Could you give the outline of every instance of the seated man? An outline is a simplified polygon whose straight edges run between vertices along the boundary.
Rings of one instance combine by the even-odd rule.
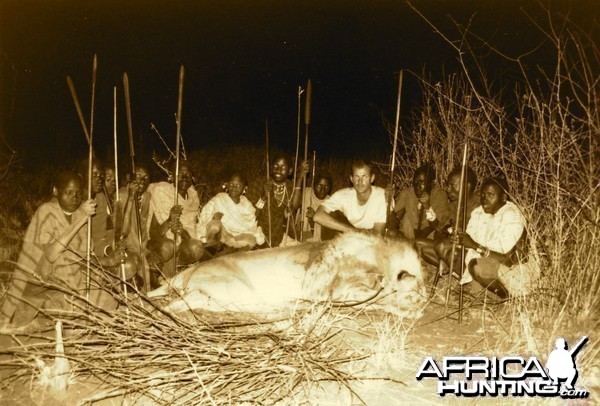
[[[350,177],[353,187],[339,190],[321,204],[317,210],[313,218],[316,223],[333,230],[344,232],[351,231],[358,229],[367,230],[383,236],[386,224],[386,204],[385,191],[382,187],[372,186],[375,176],[372,172],[371,166],[362,160],[352,162],[352,173]],[[340,211],[345,217],[346,221],[336,218],[330,213]]]
[[[115,170],[114,163],[108,162],[104,169],[104,191],[106,192],[106,196],[110,203],[114,206],[115,199],[116,195],[116,185]]]
[[[537,277],[539,271],[530,266],[517,264],[524,261],[523,255],[516,248],[517,244],[524,234],[524,220],[517,206],[508,200],[508,185],[504,179],[496,178],[487,178],[481,186],[480,199],[481,205],[472,211],[466,231],[459,234],[455,241],[458,245],[462,245],[467,249],[465,261],[468,271],[463,273],[461,284],[469,283],[474,280],[502,298],[526,293],[530,286]],[[452,242],[448,239],[437,247],[438,256],[449,264],[452,248]],[[458,263],[460,255],[455,252],[455,257]],[[457,262],[455,269],[460,269]]]
[[[151,196],[149,206],[149,240],[147,244],[148,249],[157,255],[159,259],[163,264],[173,259],[175,243],[177,247],[177,264],[188,264],[200,260],[204,253],[203,245],[196,237],[196,222],[199,210],[199,199],[196,191],[192,185],[192,174],[191,169],[187,161],[181,160],[179,165],[178,188],[178,204],[174,206],[175,190],[173,179],[169,182],[161,182],[150,185],[148,189]],[[163,272],[167,277],[174,276],[173,266],[163,266]],[[175,164],[173,164],[172,173],[174,179]]]
[[[140,251],[139,246],[140,239],[144,248],[149,238],[148,235],[149,213],[151,195],[148,190],[150,183],[150,179],[149,168],[145,162],[137,162],[135,170],[135,174],[129,178],[133,179],[125,186],[120,189],[120,198],[127,211],[126,216],[131,224],[130,228],[130,234],[128,237],[128,247],[135,246],[137,251]],[[141,238],[137,235],[141,230]],[[137,223],[139,217],[139,228]],[[138,210],[136,215],[134,210]]]
[[[134,179],[119,190],[119,202],[115,202],[116,223],[121,220],[121,224],[115,224],[115,230],[121,232],[120,236],[125,242],[129,256],[128,258],[137,262],[138,268],[138,274],[135,282],[138,288],[149,287],[149,275],[147,272],[149,266],[146,256],[148,253],[146,246],[148,239],[148,222],[150,198],[150,194],[147,190],[150,182],[150,178],[148,168],[146,163],[142,162],[136,164],[135,174],[129,178]]]
[[[197,228],[197,234],[203,242],[209,243],[221,242],[229,247],[239,249],[251,249],[258,245],[264,244],[265,238],[262,230],[257,223],[254,206],[243,194],[246,187],[246,180],[238,173],[234,173],[225,185],[225,192],[219,193],[208,201],[200,213]]]
[[[432,237],[433,232],[441,225],[445,224],[449,215],[449,209],[448,198],[445,192],[440,188],[435,185],[435,170],[428,164],[424,164],[415,171],[412,186],[402,190],[396,199],[394,208],[400,225],[400,231],[408,240],[414,240],[419,237],[423,238]]]
[[[286,231],[294,238],[299,238],[299,231],[290,233],[287,229],[288,224],[295,225],[290,217],[298,208],[301,202],[300,186],[294,189],[292,183],[288,178],[294,173],[288,157],[282,154],[277,154],[272,161],[269,179],[259,179],[251,184],[248,191],[248,199],[253,203],[257,210],[257,220],[266,238],[266,244],[271,247],[278,247],[283,240]],[[296,176],[297,180],[296,185],[300,185],[301,180],[310,168],[306,160],[299,166]]]
[[[109,201],[104,192],[105,187],[104,185],[105,169],[103,163],[98,159],[94,158],[92,161],[92,188],[91,195],[96,203],[96,209],[95,214],[92,218],[92,238],[94,246],[94,252],[99,258],[107,256],[112,246],[114,238],[114,229],[112,216],[113,212],[112,202]],[[77,172],[83,179],[84,190],[83,195],[87,197],[88,173],[88,158],[80,160],[77,168]]]
[[[455,168],[449,173],[448,177],[446,190],[449,203],[449,210],[447,220],[444,224],[440,224],[434,236],[435,241],[427,238],[416,238],[416,245],[421,256],[430,264],[435,266],[439,266],[439,259],[435,251],[434,245],[440,243],[451,234],[449,231],[453,230],[456,225],[456,218],[460,188],[461,166]],[[480,205],[480,200],[479,195],[475,190],[477,183],[477,178],[473,170],[467,167],[466,176],[466,190],[467,200],[466,217],[465,226],[471,217],[471,212]]]
[[[314,215],[319,206],[328,198],[332,187],[332,182],[330,177],[325,175],[315,176],[315,182],[313,187],[306,187],[304,194],[304,202],[305,214],[303,220],[300,215],[303,213],[298,213],[299,226],[303,222],[303,233],[305,241],[321,241],[321,225],[313,221]]]
[[[82,203],[84,193],[83,182],[80,176],[73,172],[62,172],[56,178],[53,188],[53,198],[39,207],[34,214],[25,234],[22,248],[12,281],[1,307],[0,319],[5,322],[12,322],[17,325],[27,324],[34,319],[39,310],[71,310],[71,305],[66,294],[61,288],[65,288],[85,297],[86,284],[87,230],[86,224],[95,213],[97,205],[93,198]],[[92,264],[93,272],[91,278],[90,302],[107,310],[116,307],[116,302],[110,294],[98,285],[99,273],[98,264]],[[103,267],[111,267],[119,264],[123,257],[122,251],[116,251],[111,255],[99,258],[99,265]],[[51,289],[41,283],[38,279],[56,285],[58,289]]]

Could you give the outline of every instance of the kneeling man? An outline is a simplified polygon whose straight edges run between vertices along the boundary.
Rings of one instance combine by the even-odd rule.
[[[360,159],[352,163],[352,173],[350,177],[353,187],[339,190],[321,204],[314,215],[313,221],[324,227],[341,232],[354,231],[358,229],[369,230],[376,234],[383,236],[386,224],[386,207],[385,189],[372,185],[375,178],[370,165]],[[337,211],[341,212],[345,218],[340,219],[331,214]]]
[[[457,238],[457,243],[467,248],[465,263],[468,271],[464,272],[461,283],[466,284],[474,280],[496,294],[501,298],[506,298],[510,295],[519,295],[528,293],[531,284],[537,277],[538,272],[529,264],[519,264],[525,260],[519,257],[521,253],[517,249],[517,243],[522,239],[524,231],[524,218],[516,205],[508,200],[508,185],[504,179],[496,178],[488,178],[482,184],[480,196],[481,205],[472,211],[471,216],[465,232],[460,233]],[[449,264],[452,243],[449,239],[437,246],[438,254],[445,262]],[[459,254],[454,258],[460,258]]]

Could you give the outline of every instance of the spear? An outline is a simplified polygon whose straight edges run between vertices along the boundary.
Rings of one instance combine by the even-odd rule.
[[[134,192],[133,198],[134,204],[134,209],[137,227],[139,250],[144,281],[143,291],[147,291],[150,284],[150,279],[149,270],[144,261],[142,235],[142,228],[140,212],[140,202],[138,199],[137,192]],[[129,82],[127,73],[124,73],[123,77],[124,89],[124,94],[127,114],[128,132],[132,172],[134,177],[136,176],[135,157],[135,152],[134,148],[133,137],[130,101]]]
[[[316,172],[316,152],[314,149],[313,152],[312,168],[311,175],[311,193],[314,193],[314,189]],[[313,226],[311,226],[311,231],[313,231],[313,238],[314,236],[314,223],[313,221]]]
[[[301,96],[304,91],[299,85],[298,90],[297,99],[298,97],[297,106],[297,131],[296,146],[294,163],[293,165],[295,171],[298,166],[298,160],[300,144],[301,128]],[[297,180],[296,173],[294,170],[293,182],[293,186],[292,190],[295,191],[296,189],[296,184]],[[293,230],[294,234],[294,238],[297,238],[296,229],[295,225],[298,220],[294,220]],[[289,216],[286,223],[286,230],[288,229],[289,223]]]
[[[175,184],[174,201],[174,206],[178,205],[179,168],[180,160],[180,148],[181,126],[183,87],[184,79],[184,67],[183,64],[180,68],[178,96],[177,118],[178,118],[177,122],[176,145],[175,153],[176,161],[174,186]],[[173,255],[173,260],[174,264],[173,275],[175,275],[177,270],[177,234],[174,234]]]
[[[299,85],[297,97],[298,99],[297,106],[297,131],[296,148],[295,153],[294,168],[297,168],[298,163],[299,149],[300,143],[301,121],[301,96],[304,91]],[[294,176],[293,183],[293,188],[297,187],[296,186],[296,176]]]
[[[268,120],[269,119],[265,118],[265,124],[266,132],[265,130],[266,146],[266,171],[267,181],[271,180],[270,179],[270,167],[269,144],[269,137],[268,124]],[[267,195],[267,205],[268,227],[268,233],[269,237],[268,242],[269,247],[272,247],[272,236],[271,213],[271,201],[270,197],[271,193],[269,192]]]
[[[182,156],[183,156],[186,161],[187,159],[187,158],[185,146],[183,138],[183,134],[180,134],[180,139],[182,152]],[[175,118],[177,124],[178,120],[177,116],[175,113]]]
[[[89,146],[88,153],[88,200],[91,200],[92,177],[93,167],[92,163],[93,159],[93,124],[94,112],[95,90],[97,66],[97,56],[95,53],[93,61],[92,93],[90,119],[90,129],[88,137]],[[90,288],[90,279],[91,247],[92,223],[90,218],[88,217],[87,228],[86,266],[86,303],[89,304]],[[78,103],[75,104],[79,114],[81,111]],[[83,120],[83,115],[80,115],[81,120]],[[82,123],[85,129],[84,121]],[[74,86],[73,89],[73,95],[74,93]]]
[[[396,156],[398,135],[399,129],[399,123],[401,100],[402,87],[403,79],[403,71],[400,69],[399,80],[397,102],[395,125],[394,134],[393,147],[391,159],[390,176],[391,191],[388,196],[387,203],[387,214],[388,220],[392,214],[392,207],[391,203],[393,198],[394,192],[394,176]],[[388,227],[389,225],[389,220],[388,221]]]
[[[465,227],[467,197],[466,196],[466,172],[467,166],[468,144],[469,143],[465,142],[463,154],[458,202],[456,214],[456,226],[454,232],[455,237],[458,237],[460,231],[464,231]],[[452,242],[452,248],[450,258],[450,267],[448,275],[448,284],[445,301],[445,308],[447,313],[451,285],[454,268],[456,247],[458,242],[457,238],[454,238]],[[462,321],[463,289],[463,285],[460,283],[459,302],[459,308],[458,319],[459,325]],[[465,256],[465,247],[461,243],[461,262],[459,267],[464,266]]]
[[[92,131],[88,130],[87,124],[83,115],[76,91],[74,84],[70,76],[67,76],[66,80],[71,93],[74,104],[88,144],[92,150],[92,158],[95,157],[95,153],[91,145],[91,132]],[[97,59],[95,54],[94,59],[94,63],[93,80],[95,81],[95,75],[97,64]],[[109,215],[113,210],[110,200],[107,200]],[[106,187],[104,183],[102,185],[103,192],[107,197]],[[95,83],[93,83],[93,93],[95,93]],[[94,96],[92,96],[92,108],[93,106],[93,102]],[[92,119],[93,122],[93,116]]]
[[[315,178],[316,172],[316,152],[317,151],[313,150],[313,158],[311,176],[311,189],[315,190],[314,189]]]
[[[118,208],[120,199],[119,192],[118,161],[118,152],[117,119],[117,88],[113,87],[113,135],[114,145],[115,183],[116,187],[115,196],[115,233],[114,237],[115,249],[117,249],[118,242],[122,239],[124,209],[122,213]],[[125,301],[127,315],[129,316],[128,299],[128,295],[126,282],[125,261],[122,259],[119,267]]]
[[[311,111],[311,100],[312,88],[311,81],[309,78],[307,85],[306,91],[305,108],[305,134],[304,157],[305,162],[308,158],[308,147],[309,131]],[[305,214],[306,207],[305,200],[306,176],[305,174],[302,180],[301,193],[301,214],[301,220],[300,241],[304,241],[303,232],[304,232]]]
[[[132,174],[135,174],[135,152],[132,132],[132,128],[131,109],[130,103],[129,82],[127,73],[124,73],[123,75],[124,93],[126,109],[127,125],[128,129],[129,139],[130,154],[131,160]]]

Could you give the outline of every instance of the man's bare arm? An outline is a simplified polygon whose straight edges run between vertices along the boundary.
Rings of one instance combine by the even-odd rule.
[[[356,229],[352,226],[344,223],[337,220],[332,216],[326,212],[323,206],[319,206],[313,217],[314,222],[319,224],[330,229],[343,232],[352,231]]]

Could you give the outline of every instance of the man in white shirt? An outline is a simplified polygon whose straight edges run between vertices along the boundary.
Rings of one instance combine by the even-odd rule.
[[[528,290],[522,285],[529,285],[536,277],[537,271],[530,267],[525,268],[517,263],[524,262],[525,258],[518,258],[519,254],[515,248],[524,233],[524,220],[517,206],[508,200],[508,187],[504,179],[494,178],[487,178],[482,185],[480,195],[481,206],[473,210],[466,231],[459,234],[456,241],[467,249],[465,261],[468,271],[463,273],[461,284],[470,283],[473,279],[502,298],[506,298],[510,294],[524,294]],[[439,252],[448,263],[451,252],[451,243]],[[459,258],[460,254],[454,257]]]
[[[353,187],[339,190],[321,204],[313,217],[315,223],[333,230],[344,232],[358,229],[369,230],[380,235],[384,234],[386,222],[386,204],[385,191],[382,187],[372,186],[375,176],[370,165],[359,159],[352,164],[352,173],[350,177]],[[330,214],[340,210],[349,222],[340,221]]]

